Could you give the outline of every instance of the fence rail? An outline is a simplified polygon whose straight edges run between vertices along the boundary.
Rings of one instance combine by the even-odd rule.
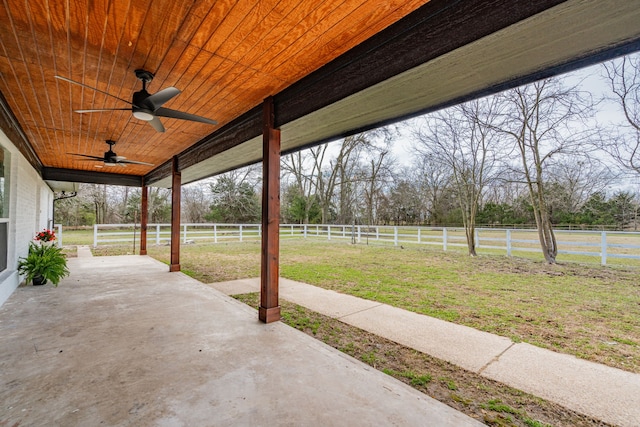
[[[450,247],[467,247],[464,228],[392,226],[330,225],[280,224],[280,238],[321,238],[329,240],[347,239],[354,243],[375,243],[399,245],[427,245],[440,246],[445,252]],[[599,257],[602,265],[606,265],[609,258],[615,258],[640,260],[640,232],[589,231],[571,230],[555,230],[560,254],[566,254]],[[253,241],[261,239],[261,224],[213,224],[191,223],[181,225],[181,243],[186,244],[204,241],[216,243],[234,241]],[[476,248],[500,251],[505,251],[507,256],[512,256],[516,251],[540,252],[537,230],[518,229],[477,228],[476,233]],[[93,245],[131,243],[139,238],[140,229],[131,224],[95,224]],[[147,242],[158,245],[167,244],[171,237],[171,224],[149,224],[147,228]]]

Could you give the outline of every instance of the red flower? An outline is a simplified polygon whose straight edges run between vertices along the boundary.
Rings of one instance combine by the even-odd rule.
[[[45,242],[54,241],[56,238],[55,233],[53,230],[45,229],[44,230],[36,234],[34,240],[39,241]]]

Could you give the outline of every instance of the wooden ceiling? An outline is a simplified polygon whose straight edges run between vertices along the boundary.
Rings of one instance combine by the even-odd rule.
[[[261,102],[273,95],[277,125],[283,132],[283,151],[290,151],[456,103],[640,49],[640,8],[637,0],[538,0],[532,3],[509,0],[228,0],[221,1],[131,0],[0,0],[0,127],[46,180],[99,182],[138,185],[142,182],[166,186],[172,157],[177,155],[184,183],[261,160]],[[142,86],[133,71],[142,68],[156,74],[147,89],[151,94],[173,85],[183,92],[164,106],[217,120],[217,126],[162,117],[166,132],[160,133],[131,115],[131,110],[81,114],[76,109],[130,108],[127,102]],[[117,140],[114,150],[119,156],[155,164],[109,168],[67,153],[101,156],[107,149],[105,139]],[[58,75],[94,87],[97,91],[54,78]]]
[[[118,155],[159,165],[215,130],[215,126],[173,119],[162,119],[167,131],[159,134],[146,123],[132,117],[131,110],[85,114],[73,113],[79,109],[128,108],[127,104],[113,97],[54,78],[57,74],[127,100],[142,86],[133,71],[140,68],[153,72],[155,77],[148,87],[150,94],[172,85],[183,92],[164,106],[214,119],[223,125],[375,34],[422,5],[428,0],[325,0],[228,0],[220,1],[132,0],[5,0],[0,12],[0,89],[43,165],[55,168],[93,170],[102,164],[67,154],[76,153],[101,156],[107,150],[106,139],[118,141],[114,149]],[[142,175],[154,168],[147,166],[129,165],[125,168],[106,168],[102,171]]]

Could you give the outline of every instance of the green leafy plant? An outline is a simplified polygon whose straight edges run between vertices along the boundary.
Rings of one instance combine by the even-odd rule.
[[[27,257],[20,259],[18,263],[18,271],[21,275],[25,275],[26,281],[32,281],[34,277],[41,276],[46,280],[52,282],[56,287],[61,279],[69,275],[65,256],[62,252],[62,249],[51,245],[43,245],[31,243]]]

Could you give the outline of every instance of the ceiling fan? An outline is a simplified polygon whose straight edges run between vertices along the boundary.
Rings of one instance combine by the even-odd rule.
[[[147,122],[158,132],[164,132],[165,129],[158,117],[165,117],[192,121],[216,125],[216,121],[207,118],[184,112],[162,107],[162,105],[182,92],[174,87],[168,87],[154,94],[148,93],[146,89],[147,84],[153,80],[154,74],[145,70],[139,69],[134,71],[137,78],[142,81],[142,90],[133,93],[133,98],[131,102],[98,89],[64,77],[55,75],[55,78],[88,88],[112,97],[131,105],[131,108],[119,108],[75,110],[78,113],[88,113],[110,111],[118,111],[131,110],[134,117]]]
[[[84,157],[83,161],[84,160],[91,161],[103,162],[105,166],[119,166],[126,167],[127,164],[135,164],[142,165],[153,166],[153,164],[139,161],[129,160],[122,156],[118,156],[112,149],[116,142],[112,140],[106,140],[106,142],[109,146],[109,150],[105,152],[103,157],[83,154],[73,153],[66,153],[69,154]],[[98,165],[95,167],[103,167]]]

